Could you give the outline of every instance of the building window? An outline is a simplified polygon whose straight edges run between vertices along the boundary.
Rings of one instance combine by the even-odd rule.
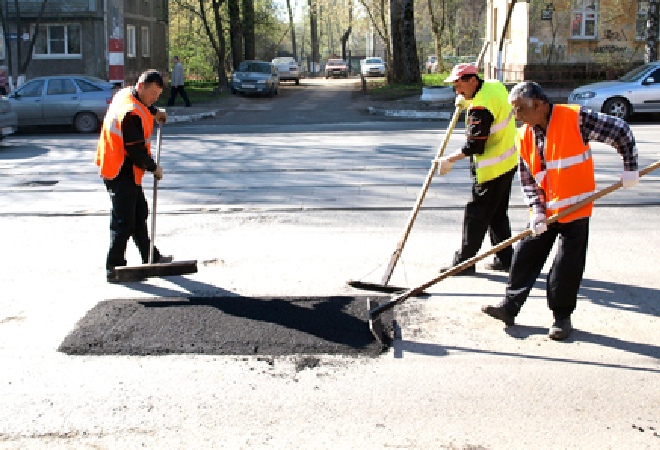
[[[127,57],[136,57],[136,29],[134,25],[127,25],[126,32],[126,41],[125,39],[126,47],[126,53]]]
[[[145,26],[141,27],[141,42],[142,56],[145,57],[149,57],[150,55],[150,38],[149,27]]]
[[[43,24],[39,26],[37,38],[34,45],[34,58],[63,57],[81,57],[81,24]]]
[[[571,22],[571,38],[596,38],[596,29],[598,5],[598,0],[573,0]]]

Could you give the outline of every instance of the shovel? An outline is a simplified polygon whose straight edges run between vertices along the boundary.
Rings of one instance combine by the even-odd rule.
[[[513,236],[487,251],[471,258],[443,272],[438,276],[414,288],[409,289],[404,292],[400,293],[387,302],[381,305],[372,300],[368,300],[369,316],[369,326],[371,331],[374,336],[381,344],[385,345],[389,342],[389,338],[385,335],[383,325],[380,319],[380,315],[384,312],[403,302],[409,298],[416,295],[446,278],[454,275],[474,265],[480,261],[497,252],[532,234],[532,230],[528,228],[517,235]],[[622,183],[620,181],[608,187],[594,193],[588,197],[566,209],[546,219],[545,223],[549,225],[606,195],[622,187]],[[639,172],[641,177],[659,168],[660,166],[660,161],[656,161]]]
[[[456,107],[436,156],[432,163],[422,188],[418,194],[416,202],[411,212],[404,232],[397,245],[395,250],[391,256],[389,263],[380,284],[367,282],[356,280],[350,280],[346,283],[352,287],[360,289],[380,292],[391,293],[405,291],[406,288],[387,285],[390,279],[396,265],[402,253],[403,249],[426,194],[429,188],[434,175],[437,169],[439,159],[441,158],[448,143],[450,137],[461,113],[465,106],[465,99],[461,96],[457,96],[455,103]],[[423,294],[422,290],[411,295],[418,295]]]

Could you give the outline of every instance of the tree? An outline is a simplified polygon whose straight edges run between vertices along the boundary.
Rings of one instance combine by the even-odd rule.
[[[312,57],[312,66],[311,70],[314,75],[317,69],[315,64],[320,63],[320,50],[318,30],[317,4],[315,0],[308,0],[309,11],[310,31],[310,38]]]
[[[255,28],[255,17],[254,0],[242,0],[243,12],[243,33],[245,49],[245,60],[254,60],[256,53]]]
[[[421,84],[421,75],[415,35],[414,16],[414,0],[402,0],[402,32],[403,70],[403,79],[406,84]]]
[[[388,63],[389,67],[392,62],[392,50],[390,40],[390,34],[388,24],[389,22],[387,17],[386,4],[385,0],[360,0],[361,5],[364,7],[371,24],[380,37],[385,47],[386,56],[385,58]]]
[[[229,17],[230,42],[232,61],[232,67],[237,68],[242,60],[243,54],[243,42],[242,27],[240,15],[240,9],[239,0],[227,0],[228,13]]]
[[[296,37],[293,16],[293,11],[291,7],[291,0],[286,0],[286,4],[288,13],[289,23],[289,29],[291,34],[292,48],[292,53],[296,59],[297,52]]]
[[[347,43],[352,31],[353,21],[353,9],[354,7],[353,0],[349,0],[348,5],[348,24],[346,29],[341,37],[341,49],[342,59],[347,60],[347,50],[346,52]]]
[[[18,67],[18,77],[14,77],[14,67],[12,63],[12,50],[7,39],[8,33],[6,23],[6,19],[3,11],[7,11],[7,2],[0,8],[0,20],[2,24],[4,35],[4,41],[6,44],[8,68],[9,72],[14,80],[21,76],[26,74],[31,61],[35,42],[39,34],[39,30],[44,11],[48,0],[42,0],[38,15],[35,22],[34,31],[29,43],[28,54],[23,62],[22,53],[21,37],[22,31],[20,6],[18,0],[14,0],[14,4],[16,15],[16,32],[17,36],[16,45],[16,63]]]

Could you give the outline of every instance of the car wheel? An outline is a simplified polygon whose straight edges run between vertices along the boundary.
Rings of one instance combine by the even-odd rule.
[[[74,119],[74,128],[80,133],[91,133],[97,131],[99,127],[99,121],[96,115],[90,112],[83,112],[76,115]]]
[[[631,113],[631,107],[629,103],[626,99],[618,97],[620,98],[612,98],[607,100],[603,106],[602,111],[603,113],[626,120],[630,117]]]
[[[272,88],[268,91],[267,96],[268,98],[272,98],[274,95],[275,90],[274,87],[270,87]]]

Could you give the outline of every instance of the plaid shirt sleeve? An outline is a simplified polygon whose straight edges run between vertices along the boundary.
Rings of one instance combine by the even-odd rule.
[[[546,206],[545,192],[536,182],[523,158],[519,156],[519,176],[523,195],[533,214],[546,214]]]
[[[629,126],[624,120],[595,111],[581,106],[579,115],[580,129],[585,144],[591,141],[598,141],[614,147],[622,157],[623,161],[623,166],[625,171],[638,171],[638,156],[635,139]]]

